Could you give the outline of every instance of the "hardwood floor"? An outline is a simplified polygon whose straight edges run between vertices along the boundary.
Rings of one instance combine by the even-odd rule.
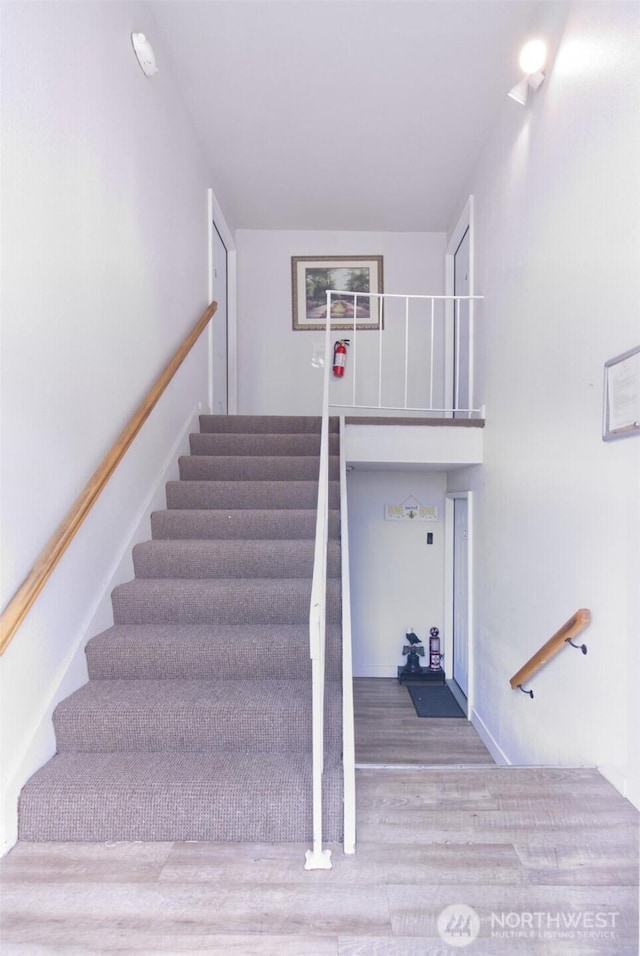
[[[355,856],[345,856],[339,846],[332,847],[332,871],[304,871],[304,845],[132,844],[19,844],[0,864],[2,926],[0,953],[7,954],[182,954],[304,956],[444,956],[459,949],[473,956],[592,956],[638,956],[638,813],[594,769],[562,770],[496,767],[463,721],[429,722],[415,717],[406,689],[374,687],[356,684],[358,761],[385,765],[357,770],[358,846]],[[478,938],[466,944],[477,928]]]
[[[424,765],[428,766],[447,765],[494,765],[493,759],[472,725],[464,718],[418,718],[406,686],[393,679],[367,678],[355,678],[354,683],[354,698],[356,761],[358,765]]]

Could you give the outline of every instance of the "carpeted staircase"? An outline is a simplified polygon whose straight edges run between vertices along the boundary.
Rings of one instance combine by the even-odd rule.
[[[19,838],[34,841],[132,841],[299,842],[312,839],[311,756],[311,696],[308,622],[315,528],[321,421],[316,418],[233,416],[201,416],[199,434],[191,435],[191,455],[180,459],[180,480],[167,485],[167,510],[152,515],[152,540],[134,547],[135,580],[113,589],[114,626],[89,642],[86,651],[90,681],[57,706],[53,716],[58,753],[30,779],[20,796]],[[340,561],[339,522],[338,421],[330,421],[330,535],[328,561],[324,806],[325,840],[338,842],[342,836]]]

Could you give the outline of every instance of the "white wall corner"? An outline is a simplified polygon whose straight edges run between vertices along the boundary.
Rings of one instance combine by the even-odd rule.
[[[455,254],[467,230],[469,230],[469,295],[475,295],[475,231],[474,214],[475,202],[474,197],[471,193],[465,202],[462,210],[448,236],[445,254],[444,269],[445,295],[450,296],[454,295],[454,266]],[[446,307],[447,316],[445,342],[445,405],[449,399],[453,408],[454,376],[454,304],[449,302]],[[473,362],[477,362],[477,357],[472,353]],[[473,302],[469,306],[473,312]]]
[[[208,280],[208,302],[212,302],[214,285],[213,266],[213,229],[217,229],[227,251],[227,398],[229,414],[237,414],[237,390],[237,252],[234,234],[230,228],[213,190],[210,186],[207,190]],[[209,326],[208,334],[209,348],[209,410],[214,409],[213,336],[213,321]]]
[[[600,765],[597,769],[605,779],[609,782],[635,807],[640,810],[640,773],[631,771],[627,769],[609,765]]]
[[[474,727],[496,763],[501,766],[511,766],[512,762],[507,755],[502,749],[498,742],[475,708],[472,708],[470,714],[470,722]]]

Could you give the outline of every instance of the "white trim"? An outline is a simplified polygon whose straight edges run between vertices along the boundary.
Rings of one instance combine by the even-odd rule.
[[[208,229],[208,243],[209,303],[213,295],[213,233],[214,223],[227,251],[227,408],[228,414],[237,414],[237,253],[235,240],[212,188],[210,186],[207,191]],[[209,396],[210,408],[213,409],[213,329],[210,323],[209,338]]]
[[[448,241],[445,254],[445,296],[454,296],[454,264],[455,254],[467,230],[469,231],[469,297],[474,295],[475,286],[474,267],[475,255],[474,196],[470,195],[454,228]],[[445,307],[446,311],[445,336],[445,381],[444,404],[448,404],[448,398],[451,399],[451,407],[455,407],[453,403],[454,397],[453,353],[454,349],[453,322],[453,303],[447,303]],[[474,303],[470,300],[469,307],[470,349],[470,377],[468,401],[469,406],[473,406],[473,369],[475,356],[471,350],[473,346]]]
[[[447,680],[446,684],[455,700],[468,718],[468,712],[467,699],[455,680]]]
[[[474,533],[473,492],[469,491],[447,493],[445,497],[445,568],[444,633],[445,675],[448,680],[453,680],[453,620],[454,596],[454,499],[466,499],[468,504],[467,520],[468,524],[467,587],[467,669],[468,677],[467,700],[467,712],[469,721],[473,711],[475,696],[474,639],[473,623],[474,619],[474,581],[473,577],[474,565]]]
[[[452,679],[453,625],[453,572],[454,550],[454,494],[447,494],[445,498],[444,533],[444,632],[443,647],[445,676],[448,681]]]
[[[236,250],[236,244],[232,233],[227,223],[222,210],[217,200],[213,189],[209,186],[208,193],[210,198],[211,218],[215,223],[221,238],[228,252]]]
[[[213,267],[213,191],[209,188],[207,191],[207,225],[208,247],[208,280],[207,303],[211,303],[213,298],[213,284],[214,280]],[[208,409],[210,413],[213,411],[213,352],[214,348],[213,329],[213,320],[208,323],[207,334],[208,368]]]
[[[501,748],[477,712],[470,708],[470,721],[497,764],[501,766],[511,766],[512,762]]]
[[[609,765],[598,765],[596,769],[610,783],[628,800],[638,809],[640,809],[640,774],[636,772],[628,773],[629,767],[625,768]]]
[[[227,248],[227,338],[228,360],[227,380],[228,398],[228,414],[238,414],[237,341],[237,250]]]
[[[474,609],[474,545],[475,541],[474,532],[474,494],[470,490],[466,495],[468,504],[467,517],[468,539],[468,552],[467,585],[468,589],[467,600],[467,612],[468,616],[467,627],[468,680],[468,709],[472,714],[475,704],[475,655],[474,622],[475,618]]]
[[[312,816],[313,846],[305,854],[305,869],[331,869],[331,851],[323,849],[323,814],[322,810],[324,755],[324,705],[325,683],[326,617],[327,554],[329,489],[329,424],[328,407],[329,385],[329,362],[325,361],[323,380],[322,415],[316,524],[309,618],[309,635],[312,672]],[[325,356],[329,355],[330,341],[330,321],[326,324],[325,341]],[[329,308],[326,315],[331,316]]]
[[[340,416],[340,524],[341,546],[342,610],[342,626],[343,742],[344,804],[344,854],[355,854],[356,840],[355,765],[355,747],[351,619],[349,553],[347,476],[346,465],[346,429],[344,416]]]

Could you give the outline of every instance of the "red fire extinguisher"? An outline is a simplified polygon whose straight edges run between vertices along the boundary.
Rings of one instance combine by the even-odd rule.
[[[333,359],[333,373],[335,377],[343,377],[345,372],[347,351],[347,347],[351,341],[347,339],[335,341]]]
[[[441,658],[439,630],[436,626],[430,629],[429,648],[429,670],[439,670],[441,666]]]

